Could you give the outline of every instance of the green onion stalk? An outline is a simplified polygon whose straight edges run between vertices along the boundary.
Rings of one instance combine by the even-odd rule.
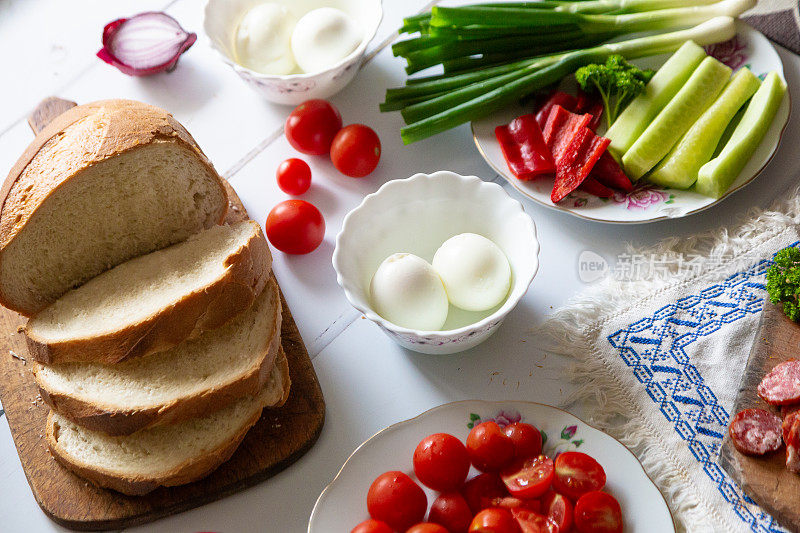
[[[735,17],[755,5],[755,0],[725,0],[714,2],[687,0],[590,0],[582,2],[507,2],[487,5],[480,4],[457,7],[434,6],[426,20],[420,15],[406,19],[403,30],[418,30],[422,35],[393,44],[393,53],[407,60],[406,73],[413,74],[440,64],[444,65],[446,74],[500,64],[513,60],[596,46],[613,38],[637,32],[667,31],[691,26],[717,16]],[[603,11],[609,9],[632,11],[624,13]]]
[[[608,56],[618,54],[629,60],[641,57],[672,53],[689,39],[702,46],[731,39],[736,33],[734,19],[729,16],[718,16],[704,22],[692,28],[605,44],[589,48],[532,59],[530,63],[520,61],[518,70],[503,71],[501,67],[497,67],[497,76],[482,79],[422,102],[416,102],[403,109],[403,115],[409,124],[401,130],[401,136],[405,144],[413,143],[492,113],[536,91],[556,83],[582,66],[593,63],[604,62]],[[432,83],[448,84],[446,78],[425,82],[429,91]],[[395,99],[402,95],[399,90],[392,93]],[[406,88],[417,90],[423,83]]]

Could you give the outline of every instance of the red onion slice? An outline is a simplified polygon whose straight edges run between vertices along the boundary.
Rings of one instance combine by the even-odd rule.
[[[196,34],[186,32],[175,19],[163,12],[145,12],[130,18],[118,19],[106,25],[103,32],[103,48],[97,52],[97,56],[105,62],[114,66],[124,73],[133,76],[144,76],[174,69],[180,56],[193,45],[197,38]]]

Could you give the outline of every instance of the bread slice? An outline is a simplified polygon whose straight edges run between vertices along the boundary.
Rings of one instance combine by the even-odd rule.
[[[187,341],[165,351],[111,365],[95,363],[66,363],[54,365],[35,364],[33,369],[42,398],[57,413],[88,429],[115,435],[126,435],[150,426],[172,423],[202,415],[224,407],[242,397],[255,395],[264,385],[273,366],[280,344],[281,309],[279,289],[275,281],[271,279],[251,308],[221,327],[204,333],[196,339]]]
[[[268,281],[272,256],[257,222],[245,221],[231,226],[216,226],[194,235],[184,242],[128,261],[99,275],[80,287],[69,292],[29,320],[24,329],[30,354],[36,361],[47,364],[67,362],[99,362],[109,364],[168,349],[207,330],[219,327],[240,312],[248,309]]]
[[[222,222],[229,202],[221,179],[189,133],[168,113],[154,106],[127,100],[106,100],[76,107],[59,116],[38,135],[11,170],[0,192],[0,303],[27,316],[35,314],[69,290],[108,269],[129,259],[184,240],[192,234]]]
[[[290,382],[285,354],[281,349],[266,385],[257,396],[246,397],[223,409],[207,415],[174,424],[152,427],[127,436],[111,436],[86,429],[53,412],[48,416],[46,438],[52,454],[62,465],[99,486],[113,489],[129,495],[143,495],[160,486],[174,486],[192,482],[203,477],[229,459],[248,431],[258,420],[264,406],[281,406],[288,394]]]

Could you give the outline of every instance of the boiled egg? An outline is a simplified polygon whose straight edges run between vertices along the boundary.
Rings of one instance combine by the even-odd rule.
[[[373,307],[380,316],[399,326],[419,330],[440,330],[445,323],[448,312],[448,299],[442,281],[429,263],[418,256],[408,253],[395,253],[382,262],[373,276],[370,285],[370,295]]]
[[[504,301],[511,285],[511,268],[503,251],[493,242],[485,237],[472,233],[463,233],[450,238],[444,242],[434,255],[432,266],[442,280],[450,302],[455,306],[468,311],[484,311],[492,308]]]
[[[296,64],[292,54],[291,45],[292,34],[297,20],[286,7],[274,2],[267,2],[255,5],[245,13],[239,23],[234,36],[235,46],[235,58],[238,63],[252,70],[265,74],[282,75],[289,74],[296,70]]]
[[[322,7],[311,11],[304,15],[297,23],[291,36],[291,49],[296,62],[304,72],[309,73],[320,71],[331,67],[343,59],[357,48],[364,38],[364,34],[354,19],[341,10],[330,7]]]

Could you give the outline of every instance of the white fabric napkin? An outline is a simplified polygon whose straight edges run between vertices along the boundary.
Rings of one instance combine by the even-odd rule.
[[[653,250],[631,250],[630,256],[620,257],[613,274],[559,311],[538,332],[549,349],[578,359],[573,375],[580,388],[570,403],[581,402],[592,423],[612,434],[635,452],[668,501],[680,528],[694,532],[783,531],[774,519],[752,502],[718,464],[719,450],[754,337],[766,296],[765,273],[778,249],[800,242],[800,198],[797,194],[771,211],[755,213],[739,228],[701,235],[691,239],[669,239]]]

